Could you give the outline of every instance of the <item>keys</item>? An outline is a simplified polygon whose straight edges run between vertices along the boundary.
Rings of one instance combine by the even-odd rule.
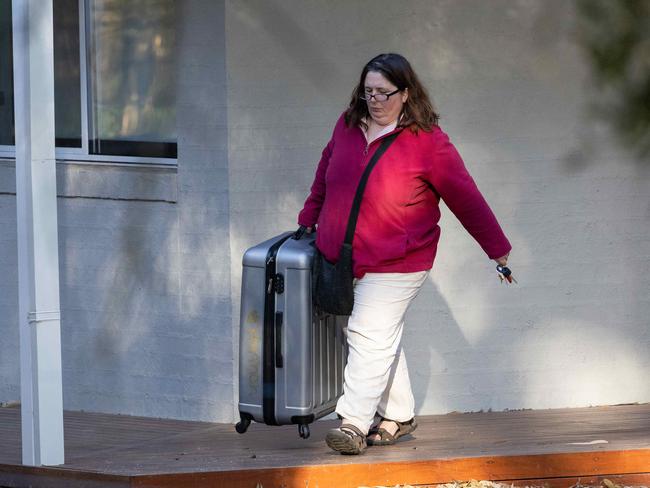
[[[501,283],[505,280],[508,284],[513,283],[511,282],[517,283],[516,279],[512,276],[512,272],[511,271],[507,266],[497,265],[496,267],[497,273]]]

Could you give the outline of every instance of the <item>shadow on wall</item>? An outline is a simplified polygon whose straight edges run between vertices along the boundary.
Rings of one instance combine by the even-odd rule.
[[[406,353],[415,404],[416,412],[445,412],[458,409],[445,399],[451,390],[458,390],[448,383],[448,379],[454,378],[467,364],[467,355],[463,352],[471,350],[471,346],[455,319],[448,305],[430,276],[423,286],[418,296],[411,306],[405,325],[403,344]],[[423,340],[424,337],[432,337],[432,340]],[[459,356],[454,360],[454,355]],[[430,317],[434,318],[432,323]]]
[[[240,22],[252,31],[263,31],[277,42],[288,60],[313,84],[315,90],[336,97],[338,94],[332,92],[332,85],[328,80],[342,78],[342,72],[340,66],[322,46],[318,39],[296,20],[294,13],[287,8],[285,3],[277,0],[268,1],[241,1],[234,3],[229,7]]]
[[[577,311],[571,314],[547,314],[533,296],[535,292],[529,284],[516,292],[503,291],[493,307],[481,307],[472,313],[456,303],[449,305],[434,276],[422,289],[407,317],[404,339],[417,414],[438,414],[453,411],[495,411],[528,408],[584,407],[641,401],[650,394],[645,381],[643,343],[650,339],[647,331],[640,335],[634,324],[643,320],[640,310],[630,310],[625,317],[617,317],[615,313],[589,312],[572,305]],[[508,321],[508,314],[514,314],[518,322],[504,327],[494,320],[494,315]],[[527,310],[518,312],[511,304],[521,299],[526,302]],[[509,300],[506,295],[513,293],[515,297]],[[565,311],[568,307],[563,305],[557,308]],[[618,319],[617,328],[610,324]]]
[[[590,101],[590,114],[594,119],[605,123],[614,133],[623,147],[636,156],[637,164],[647,164],[650,160],[650,64],[648,60],[650,56],[650,4],[645,0],[633,0],[622,2],[612,2],[605,0],[576,0],[577,19],[575,37],[590,67],[589,93]]]
[[[64,388],[73,408],[95,411],[142,414],[146,412],[146,398],[154,387],[152,380],[160,376],[152,365],[159,358],[165,358],[164,351],[157,351],[157,340],[169,330],[169,316],[177,309],[178,289],[178,252],[175,204],[150,201],[132,201],[107,198],[99,200],[76,197],[59,199],[59,208],[62,299],[62,333],[64,340]],[[158,178],[147,178],[147,194],[156,194]],[[99,179],[102,170],[97,168],[93,174]],[[154,386],[163,390],[166,384],[159,382]],[[71,187],[80,187],[73,181]]]

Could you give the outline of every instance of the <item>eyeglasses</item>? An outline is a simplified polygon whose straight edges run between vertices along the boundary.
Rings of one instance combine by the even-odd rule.
[[[373,98],[378,102],[384,102],[388,100],[390,96],[391,96],[402,91],[398,89],[394,91],[389,93],[380,93],[372,94],[367,92],[363,95],[358,98],[370,102]]]

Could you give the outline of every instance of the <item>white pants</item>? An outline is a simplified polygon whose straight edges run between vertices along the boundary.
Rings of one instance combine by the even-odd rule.
[[[348,356],[344,376],[343,394],[337,404],[336,413],[367,434],[376,414],[400,422],[410,420],[414,415],[414,400],[411,388],[405,355],[401,347],[401,339],[406,311],[428,275],[428,271],[410,273],[368,273],[356,283],[354,290],[354,307],[347,326]]]

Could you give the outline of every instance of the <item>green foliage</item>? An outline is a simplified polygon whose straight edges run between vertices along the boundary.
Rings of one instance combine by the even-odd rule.
[[[650,0],[576,0],[578,19],[578,41],[586,54],[590,63],[597,91],[593,105],[594,113],[608,121],[623,143],[628,146],[642,158],[650,157]]]

